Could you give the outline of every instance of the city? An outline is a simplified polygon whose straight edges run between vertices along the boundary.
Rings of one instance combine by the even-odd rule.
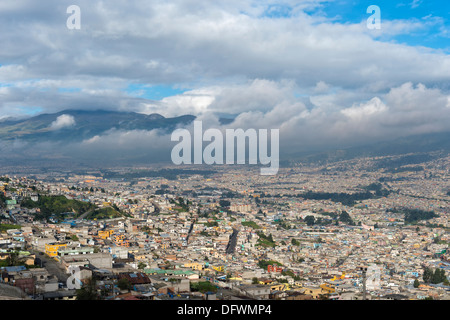
[[[450,296],[450,1],[258,0],[133,0],[72,0],[0,1],[0,301],[13,316],[37,318],[42,316],[121,317],[207,318],[256,317],[260,319],[318,317],[393,317],[392,308],[404,319],[406,312],[446,310]]]
[[[418,300],[448,300],[450,296],[449,223],[449,155],[399,166],[392,174],[392,169],[380,168],[376,164],[421,158],[414,155],[362,158],[323,164],[299,164],[280,169],[276,176],[261,176],[258,169],[247,166],[218,166],[196,167],[194,174],[189,174],[189,167],[174,166],[164,171],[146,168],[126,168],[73,173],[69,169],[44,173],[23,174],[26,169],[0,173],[1,237],[1,299],[73,300],[77,299],[122,300]]]

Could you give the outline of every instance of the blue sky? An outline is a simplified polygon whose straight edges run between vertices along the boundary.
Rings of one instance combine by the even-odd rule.
[[[166,85],[155,85],[135,84],[131,84],[126,88],[126,93],[132,96],[152,100],[161,100],[166,97],[181,94],[187,90],[185,89],[179,89],[174,86]]]
[[[308,7],[302,11],[314,16],[320,16],[342,24],[365,22],[371,14],[367,14],[367,8],[371,5],[376,5],[380,8],[382,20],[400,20],[420,22],[424,24],[423,28],[414,31],[407,34],[398,35],[394,37],[383,38],[383,40],[395,41],[415,46],[423,46],[438,49],[442,49],[448,52],[450,48],[450,32],[449,34],[450,23],[448,18],[450,15],[450,1],[410,0],[397,1],[379,0],[365,0],[361,1],[347,0],[330,0],[308,9]],[[292,17],[295,13],[295,8],[288,4],[270,4],[260,17],[275,19],[284,19]]]
[[[303,12],[315,17],[323,17],[330,21],[340,24],[350,24],[365,23],[371,15],[366,9],[371,5],[376,5],[380,8],[381,20],[381,30],[374,38],[379,41],[400,43],[410,46],[424,47],[439,50],[450,54],[450,24],[449,20],[450,12],[450,1],[408,0],[399,1],[379,0],[364,0],[360,1],[348,0],[323,1],[319,6],[314,5],[311,9],[301,8]],[[160,100],[164,98],[183,93],[190,89],[179,89],[176,84],[170,85],[130,84],[125,92],[133,96],[153,100]],[[262,19],[289,19],[295,16],[295,6],[281,2],[268,4],[258,18]],[[405,23],[417,23],[418,27],[410,31],[392,35],[387,25],[382,21],[405,21]]]
[[[383,20],[401,20],[418,21],[428,24],[424,28],[409,34],[405,34],[393,37],[392,40],[403,43],[416,46],[424,46],[449,51],[450,47],[450,35],[448,32],[450,25],[449,19],[450,13],[450,1],[426,0],[403,0],[399,1],[379,0],[366,0],[362,1],[344,0],[338,0],[325,3],[320,7],[310,11],[308,13],[322,15],[328,18],[336,19],[337,22],[344,23],[357,23],[361,21],[366,21],[370,14],[366,13],[367,8],[371,5],[376,5],[380,8],[381,14],[381,26],[383,30]],[[447,34],[443,34],[446,28]]]

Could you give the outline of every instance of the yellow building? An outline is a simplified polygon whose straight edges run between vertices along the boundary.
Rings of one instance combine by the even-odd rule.
[[[52,243],[54,244],[46,244],[45,247],[45,252],[48,256],[53,257],[54,257],[58,256],[58,252],[59,248],[65,247],[68,245],[65,243],[56,243],[58,244]]]
[[[270,286],[271,291],[283,291],[290,290],[290,288],[288,284],[286,283],[277,283],[279,284],[274,284]]]
[[[196,262],[191,262],[193,263],[188,263],[184,264],[185,269],[186,268],[189,268],[193,270],[197,270],[199,271],[203,270],[203,264]]]
[[[146,260],[147,257],[146,254],[140,253],[141,254],[136,254],[134,255],[134,259],[137,261]]]
[[[111,237],[111,235],[115,232],[112,230],[102,230],[98,231],[98,236],[102,239],[104,240],[110,237]]]
[[[222,272],[224,271],[224,267],[222,266],[215,266],[211,265],[211,268],[215,270],[215,271]]]
[[[303,287],[302,290],[304,294],[311,295],[314,299],[318,299],[320,295],[323,295],[329,293],[321,287],[315,287],[309,286],[307,287]]]
[[[320,287],[326,293],[330,294],[335,292],[335,287],[331,285],[327,284],[321,284]]]

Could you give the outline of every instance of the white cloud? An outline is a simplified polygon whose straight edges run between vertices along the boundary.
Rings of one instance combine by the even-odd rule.
[[[341,112],[345,115],[353,120],[358,121],[377,113],[386,112],[388,109],[384,103],[377,97],[375,97],[368,102],[364,104],[357,106],[353,106],[349,108],[343,109]]]
[[[422,2],[422,0],[413,0],[410,4],[411,8],[414,9],[420,6]]]
[[[75,123],[75,118],[71,115],[64,114],[62,115],[57,117],[57,119],[51,123],[50,128],[52,130],[59,130],[63,128],[70,127],[74,126],[76,122]]]
[[[359,139],[380,138],[430,130],[443,130],[448,123],[450,55],[435,50],[396,43],[393,35],[423,32],[444,22],[435,17],[390,21],[383,18],[381,31],[368,30],[365,23],[338,23],[323,16],[308,15],[301,9],[320,6],[325,0],[283,1],[293,8],[290,16],[279,20],[261,17],[273,2],[227,0],[211,1],[177,0],[169,2],[160,0],[129,3],[113,0],[105,2],[78,1],[82,16],[81,29],[69,31],[65,25],[66,5],[59,1],[39,2],[24,0],[0,5],[0,27],[2,34],[0,77],[0,113],[4,117],[21,113],[28,107],[39,107],[44,112],[54,112],[66,109],[110,109],[176,116],[193,113],[215,123],[210,113],[240,114],[234,126],[280,127],[280,138],[294,146],[321,144],[331,145],[337,141],[351,143]],[[127,94],[126,90],[130,83],[148,85],[178,85],[191,90],[157,101],[153,101]],[[72,125],[75,120],[64,116],[55,121],[51,129],[63,128]],[[90,142],[92,146],[97,141],[114,141],[100,136]],[[131,137],[110,133],[110,137],[121,139]],[[64,91],[60,88],[77,88],[77,92]]]

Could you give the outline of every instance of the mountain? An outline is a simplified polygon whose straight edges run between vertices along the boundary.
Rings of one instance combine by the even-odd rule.
[[[354,159],[364,157],[397,156],[408,154],[417,154],[438,153],[444,156],[450,154],[450,132],[440,132],[438,133],[431,133],[418,135],[414,135],[360,146],[351,147],[343,149],[335,149],[326,151],[294,156],[297,161],[308,163],[329,163],[337,161]]]
[[[42,114],[25,119],[17,120],[8,119],[4,121],[0,122],[0,139],[5,141],[19,139],[31,142],[44,141],[63,141],[70,142],[88,139],[112,129],[123,130],[127,131],[132,130],[146,130],[159,129],[165,132],[173,131],[177,126],[188,124],[194,120],[196,116],[188,115],[183,115],[178,117],[166,118],[158,114],[152,114],[148,115],[131,112],[124,112],[100,110],[91,111],[89,110],[66,110],[52,114]]]
[[[197,118],[191,114],[170,118],[157,114],[144,115],[140,113],[99,110],[66,110],[53,114],[42,114],[24,119],[1,119],[0,124],[0,168],[5,166],[12,167],[24,164],[44,166],[51,166],[67,164],[71,167],[76,164],[93,166],[146,164],[151,163],[171,163],[171,151],[176,142],[170,141],[170,135],[176,128],[186,126]],[[450,131],[412,136],[347,148],[330,148],[326,150],[302,150],[286,147],[280,150],[280,167],[287,167],[301,163],[323,164],[363,157],[371,157],[414,154],[438,153],[438,157],[450,154]],[[428,156],[418,155],[414,157],[404,157],[394,161],[378,164],[383,167],[396,168],[406,164],[417,164],[435,159],[436,155]],[[237,115],[219,115],[222,126],[232,122]],[[148,133],[153,129],[158,129],[162,134]]]

